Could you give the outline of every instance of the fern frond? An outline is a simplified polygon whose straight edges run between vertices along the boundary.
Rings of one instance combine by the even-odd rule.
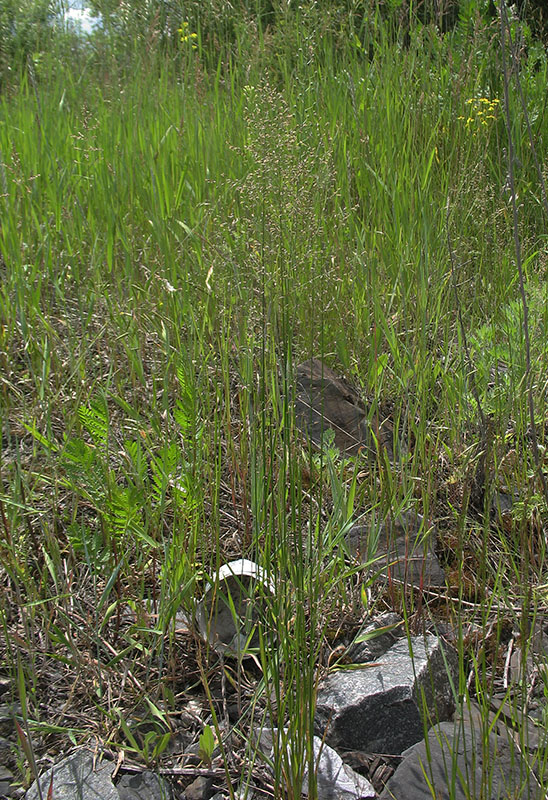
[[[84,428],[89,435],[93,443],[97,446],[104,446],[108,440],[109,421],[108,410],[105,403],[102,399],[96,398],[87,406],[81,405],[78,410],[78,416]]]

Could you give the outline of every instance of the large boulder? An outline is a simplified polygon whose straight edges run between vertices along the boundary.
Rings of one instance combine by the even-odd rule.
[[[510,798],[520,798],[524,800],[541,800],[544,796],[536,779],[527,765],[510,735],[498,735],[488,722],[485,726],[480,714],[473,715],[467,714],[452,722],[442,722],[432,727],[425,738],[403,753],[403,760],[387,783],[379,800],[430,800],[434,796],[439,800],[467,800],[480,797],[486,800],[506,800]]]
[[[377,753],[398,754],[423,738],[424,732],[433,722],[450,719],[454,706],[452,688],[458,676],[457,658],[453,649],[434,636],[428,634],[424,637],[404,637],[398,640],[376,661],[357,669],[343,670],[331,673],[318,691],[315,721],[316,732],[333,748]]]

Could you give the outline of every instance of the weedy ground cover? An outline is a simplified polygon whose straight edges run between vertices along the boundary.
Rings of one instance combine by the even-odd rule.
[[[293,758],[279,745],[274,765],[277,796],[299,797],[303,763],[315,759],[311,746],[315,691],[341,632],[352,631],[365,612],[395,607],[413,630],[422,630],[432,617],[455,625],[461,665],[459,699],[490,697],[497,685],[508,636],[527,652],[529,632],[546,605],[545,506],[532,447],[526,392],[532,386],[539,450],[544,465],[546,402],[546,224],[525,115],[527,110],[538,154],[546,152],[546,56],[537,48],[518,56],[526,109],[511,81],[509,97],[533,365],[527,374],[508,180],[499,27],[478,20],[441,36],[434,26],[414,26],[401,38],[378,18],[357,33],[345,18],[309,7],[274,29],[235,24],[225,42],[183,23],[179,53],[164,55],[137,42],[131,58],[90,51],[28,67],[0,99],[0,315],[2,666],[23,706],[24,736],[42,761],[72,743],[93,740],[149,764],[167,763],[180,708],[192,694],[209,700],[207,724],[221,743],[225,775],[255,776],[253,758],[241,756],[249,727],[259,710],[287,723]],[[344,461],[312,452],[293,427],[293,366],[319,354],[376,402],[391,405],[396,431],[407,443],[399,462]],[[276,581],[276,652],[264,640],[254,656],[257,673],[218,660],[176,615],[182,609],[190,618],[205,581],[225,561],[242,556],[259,562]],[[352,515],[374,508],[382,516],[411,502],[437,527],[448,582],[446,594],[420,597],[405,589],[365,589],[341,542]],[[237,699],[239,722],[227,731],[226,692]],[[490,510],[503,494],[514,499],[503,521]],[[472,642],[464,635],[473,621],[485,635]],[[21,781],[30,780],[30,766],[21,749]]]

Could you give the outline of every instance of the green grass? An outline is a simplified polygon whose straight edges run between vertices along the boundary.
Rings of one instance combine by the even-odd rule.
[[[224,666],[245,709],[251,701],[289,727],[290,748],[298,755],[303,742],[310,763],[315,691],[337,629],[349,631],[365,608],[355,569],[346,565],[341,537],[353,512],[375,508],[382,514],[413,501],[439,529],[449,585],[446,599],[420,599],[408,592],[370,593],[378,607],[395,606],[414,627],[430,614],[450,616],[462,629],[477,612],[486,631],[500,615],[520,629],[520,604],[545,607],[544,505],[530,443],[522,321],[508,190],[500,51],[496,27],[460,28],[443,38],[432,28],[413,28],[406,48],[377,20],[371,59],[367,28],[359,45],[344,25],[310,11],[265,34],[241,25],[226,46],[200,34],[196,51],[183,44],[176,58],[137,49],[129,66],[110,58],[81,58],[24,73],[19,86],[0,97],[0,402],[2,429],[1,487],[3,671],[21,676],[29,731],[40,753],[95,736],[114,750],[123,746],[136,758],[158,764],[183,697],[192,690],[209,695],[217,735],[224,729],[217,660],[189,634],[174,633],[178,607],[191,613],[207,578],[228,558],[253,557],[274,577],[279,656],[264,645],[256,655],[264,675],[257,685],[229,663]],[[341,464],[311,453],[294,430],[291,387],[294,364],[318,353],[377,402],[388,403],[410,446],[399,464]],[[531,319],[533,393],[541,451],[545,444],[545,221],[522,108],[512,84],[510,106],[517,157],[520,230]],[[521,497],[505,532],[490,525],[467,507],[482,449],[486,446],[488,498],[504,485]],[[538,153],[544,153],[547,130],[544,98],[547,63],[541,59],[536,70],[524,62],[522,79]],[[461,635],[461,693],[489,692],[496,665],[485,647],[472,653]],[[279,796],[299,797],[303,759],[289,759],[280,742],[274,766]],[[122,723],[146,696],[159,712],[145,748]],[[501,101],[485,125],[471,99]],[[483,445],[473,383],[493,432]],[[474,372],[465,356],[458,307],[468,338]],[[247,716],[223,752],[246,735]],[[476,664],[476,678],[466,686],[470,664]],[[49,709],[53,681],[57,712]],[[491,374],[500,358],[507,368]]]

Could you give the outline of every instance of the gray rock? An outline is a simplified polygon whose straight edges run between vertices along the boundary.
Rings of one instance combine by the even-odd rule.
[[[226,653],[241,658],[249,653],[250,648],[258,648],[260,639],[259,627],[263,627],[265,636],[271,627],[264,625],[267,614],[266,596],[275,594],[275,587],[264,569],[250,559],[238,559],[222,565],[207,585],[202,599],[196,609],[196,624],[201,637],[220,653]]]
[[[326,733],[326,740],[332,747],[380,753],[398,754],[424,737],[425,726],[429,727],[432,720],[445,720],[450,718],[454,707],[448,668],[454,681],[458,674],[458,662],[454,650],[431,635],[421,637],[403,638],[394,644],[378,662],[359,669],[331,673],[318,691],[315,721],[316,733],[322,736]]]
[[[13,795],[12,788],[17,788],[10,786],[14,780],[14,776],[12,772],[8,769],[0,764],[0,797],[9,797]]]
[[[509,677],[512,684],[530,685],[534,674],[537,669],[544,675],[548,666],[548,632],[545,618],[539,614],[532,626],[526,642],[525,653],[518,640],[514,647],[510,661]],[[541,681],[539,689],[544,694]]]
[[[376,793],[369,781],[343,762],[338,753],[326,744],[318,737],[314,737],[314,746],[315,760],[317,764],[317,782],[318,800],[352,800],[360,798],[376,798]],[[304,792],[308,793],[308,777],[302,787]]]
[[[332,370],[322,363],[321,359],[313,358],[297,366],[296,371],[297,378],[295,412],[296,424],[310,439],[315,446],[322,449],[328,430],[333,431],[334,445],[345,455],[356,455],[362,451],[371,456],[375,456],[377,451],[376,440],[386,451],[391,460],[393,456],[392,429],[388,422],[371,413],[354,390]]]
[[[120,800],[171,800],[172,796],[171,789],[165,780],[150,771],[142,771],[144,772],[131,775],[126,774],[122,776],[116,786]]]
[[[455,722],[444,722],[436,725],[428,733],[427,740],[423,740],[403,753],[404,759],[389,780],[379,800],[431,800],[435,793],[436,800],[468,800],[481,797],[487,800],[506,800],[511,797],[532,800],[540,800],[544,796],[534,776],[527,767],[513,742],[507,738],[487,731],[469,717],[466,721],[460,719]]]
[[[51,784],[53,788],[52,797],[56,800],[109,800],[119,800],[119,794],[110,777],[115,765],[110,762],[99,762],[94,769],[94,757],[87,750],[79,749],[49,770],[40,777],[40,785],[43,797],[46,798]],[[39,796],[36,780],[26,793],[26,800],[38,800]]]
[[[369,781],[343,762],[339,754],[318,737],[314,736],[313,742],[314,752],[314,761],[316,765],[317,793],[318,800],[357,800],[376,797],[376,793]],[[273,735],[277,734],[277,730],[263,729],[259,736],[260,747],[264,755],[271,760],[273,756]],[[302,790],[303,794],[307,795],[309,783],[308,776],[308,768],[305,767]]]
[[[527,691],[530,687],[531,683],[527,683],[522,687],[514,687],[514,691],[493,693],[490,698],[490,710],[491,718],[497,715],[498,729],[512,729],[516,740],[521,748],[530,752],[540,751],[545,752],[548,744],[548,731],[543,720],[544,715],[541,708],[535,711],[530,707],[534,704],[531,700],[527,701]],[[541,762],[544,757],[539,754]]]
[[[13,769],[16,765],[17,759],[15,753],[15,749],[14,742],[0,735],[0,764]]]
[[[4,703],[0,705],[0,735],[5,737],[8,736],[14,732],[14,718],[22,719],[22,710],[20,704],[16,703]]]
[[[184,796],[185,800],[208,800],[211,796],[213,792],[213,786],[214,782],[211,777],[199,776],[185,789]]]
[[[502,489],[495,489],[491,501],[491,516],[494,522],[507,532],[511,531],[513,520],[513,514],[516,503],[518,503],[520,499],[519,493],[506,491]]]
[[[393,519],[389,518],[379,524],[373,515],[366,521],[352,526],[346,535],[346,543],[351,555],[368,564],[372,558],[378,559],[371,566],[372,571],[418,588],[437,588],[445,586],[445,575],[435,553],[436,535],[436,527],[428,527],[423,517],[414,511],[404,511]]]
[[[259,791],[255,791],[243,782],[238,789],[234,796],[235,800],[265,800],[265,794]],[[216,794],[209,800],[231,800],[228,794],[222,795]]]
[[[386,613],[374,619],[365,623],[348,649],[347,654],[349,660],[356,664],[376,661],[384,655],[405,633],[401,617],[394,613]]]

